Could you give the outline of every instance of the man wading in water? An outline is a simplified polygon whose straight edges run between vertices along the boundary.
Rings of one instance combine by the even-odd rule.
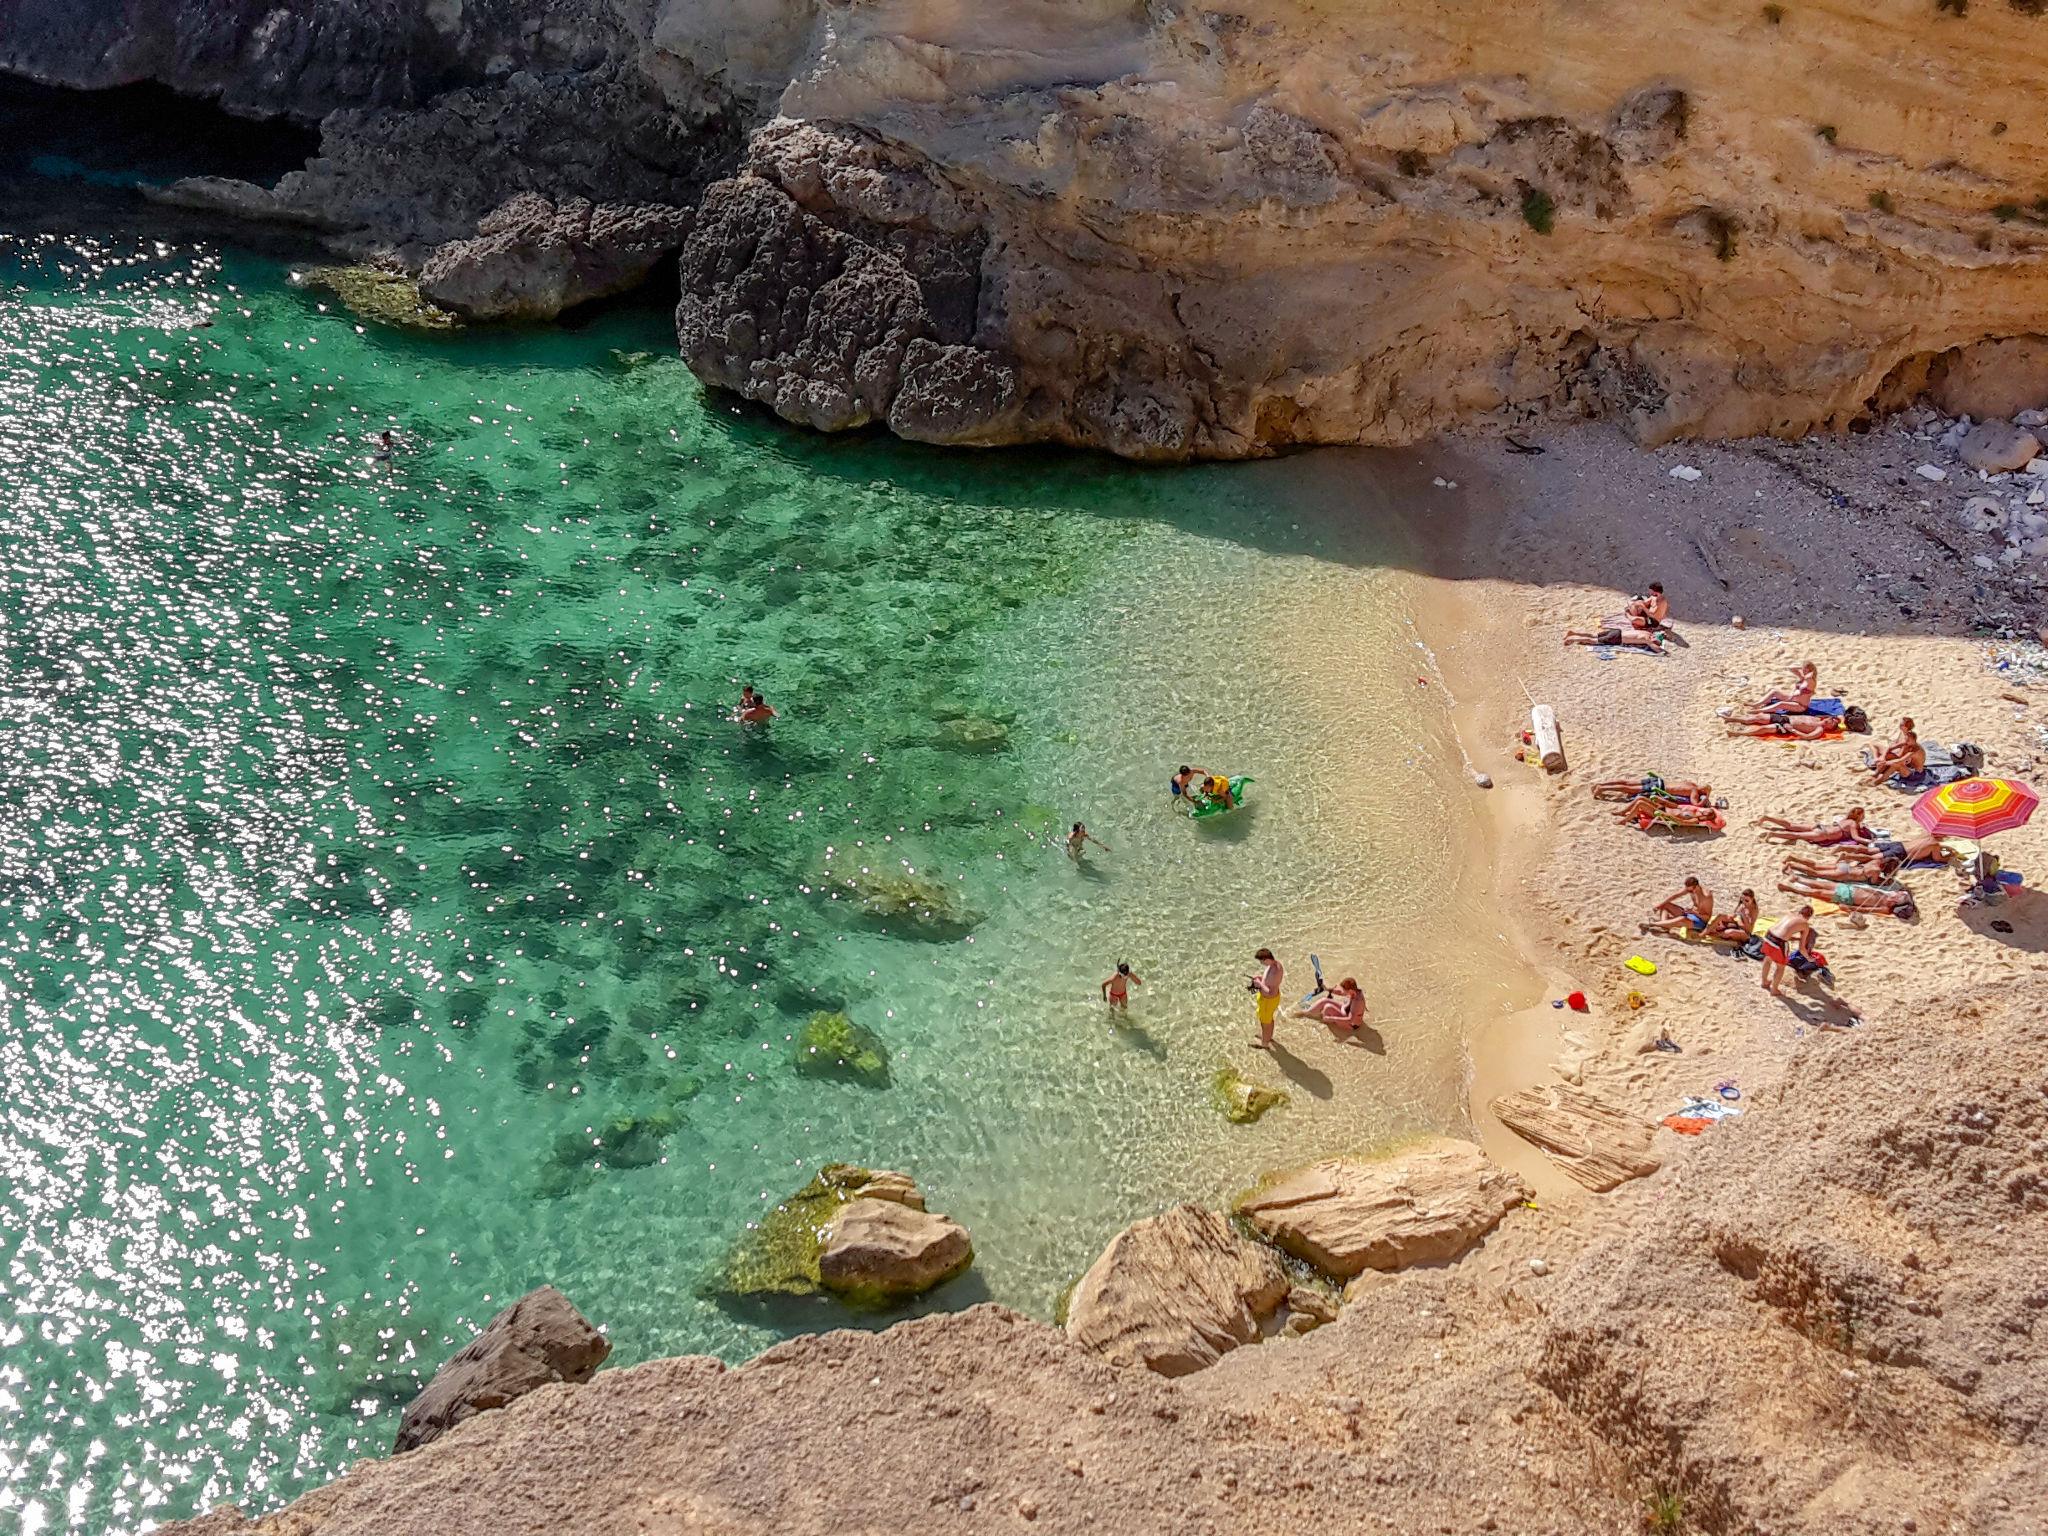
[[[1247,976],[1248,988],[1255,996],[1255,1012],[1260,1031],[1259,1038],[1253,1042],[1256,1048],[1272,1050],[1274,1024],[1279,1007],[1283,969],[1269,948],[1261,947],[1254,955],[1263,965],[1262,971]]]

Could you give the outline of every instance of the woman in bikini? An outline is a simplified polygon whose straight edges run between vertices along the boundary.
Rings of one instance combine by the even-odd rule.
[[[1667,801],[1639,796],[1619,809],[1615,819],[1624,823],[1633,823],[1644,830],[1660,823],[1669,826],[1723,830],[1726,825],[1725,818],[1719,810],[1710,805]]]
[[[1843,731],[1842,723],[1832,717],[1778,712],[1768,715],[1735,715],[1727,719],[1727,733],[1731,736],[1748,736],[1760,738],[1785,738],[1814,741],[1839,736]]]
[[[1829,826],[1795,824],[1782,818],[1767,816],[1758,818],[1755,824],[1764,829],[1764,841],[1784,843],[1800,842],[1823,846],[1847,843],[1871,844],[1876,840],[1865,822],[1865,813],[1862,807],[1854,807],[1839,821]]]
[[[1360,985],[1354,977],[1344,977],[1337,988],[1309,1006],[1296,1011],[1296,1017],[1319,1019],[1339,1035],[1349,1036],[1354,1034],[1368,1013]]]
[[[1873,884],[1887,883],[1896,875],[1900,861],[1883,855],[1874,847],[1850,844],[1843,846],[1832,861],[1821,861],[1794,854],[1784,860],[1782,872],[1790,876]]]
[[[1758,899],[1752,888],[1742,890],[1733,914],[1716,915],[1708,923],[1704,932],[1707,939],[1745,944],[1753,934],[1760,910]]]
[[[1804,662],[1794,668],[1790,689],[1775,689],[1753,704],[1746,706],[1744,712],[1753,714],[1770,712],[1797,713],[1805,711],[1815,695],[1817,688],[1817,665],[1811,662]]]
[[[1912,718],[1901,718],[1897,736],[1871,761],[1872,785],[1880,785],[1894,776],[1908,777],[1922,770],[1926,764],[1926,750],[1919,742]]]

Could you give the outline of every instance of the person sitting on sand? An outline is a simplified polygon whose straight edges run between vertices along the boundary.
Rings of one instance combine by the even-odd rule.
[[[1886,913],[1909,921],[1917,912],[1912,893],[1903,887],[1883,888],[1847,882],[1829,882],[1802,876],[1793,876],[1779,883],[1778,889],[1784,892],[1832,902],[1835,906],[1859,912]]]
[[[1760,913],[1759,902],[1753,889],[1745,888],[1741,893],[1733,914],[1719,914],[1710,919],[1703,933],[1708,939],[1736,943],[1746,943],[1753,933]]]
[[[1801,842],[1824,846],[1845,843],[1874,844],[1874,836],[1865,821],[1865,810],[1861,807],[1853,807],[1837,822],[1827,826],[1798,824],[1773,816],[1758,817],[1755,824],[1764,829],[1764,841],[1780,843]]]
[[[1701,828],[1718,831],[1725,829],[1726,819],[1718,809],[1710,805],[1670,801],[1640,796],[1620,808],[1616,815],[1618,821],[1635,824],[1644,831],[1657,824],[1680,827]]]
[[[1832,860],[1822,861],[1793,854],[1786,857],[1781,868],[1785,874],[1812,878],[1873,884],[1889,883],[1896,875],[1900,865],[1898,860],[1884,856],[1872,845],[1844,844]]]
[[[1761,941],[1763,968],[1762,984],[1765,990],[1774,996],[1780,995],[1785,972],[1793,955],[1803,953],[1812,935],[1813,907],[1804,905],[1797,913],[1770,928]]]
[[[1669,605],[1661,582],[1649,582],[1647,593],[1631,600],[1626,606],[1625,613],[1637,628],[1647,630],[1663,629],[1668,618]]]
[[[1295,1017],[1319,1019],[1338,1034],[1348,1036],[1355,1033],[1368,1013],[1360,985],[1354,977],[1344,977],[1335,991],[1327,992],[1309,1006],[1296,1010]]]
[[[1067,850],[1071,859],[1078,864],[1083,858],[1087,844],[1092,843],[1107,853],[1112,851],[1089,833],[1083,823],[1078,821],[1073,824],[1067,839]]]
[[[1640,778],[1610,780],[1597,783],[1592,787],[1593,798],[1609,800],[1631,800],[1640,798],[1671,803],[1711,804],[1712,799],[1712,785],[1680,779],[1669,779],[1654,773],[1646,773]]]
[[[1562,639],[1565,645],[1604,646],[1632,646],[1661,654],[1664,648],[1661,636],[1656,630],[1631,629],[1609,626],[1594,630],[1567,629]]]
[[[1127,962],[1119,962],[1113,975],[1102,982],[1099,989],[1108,1006],[1113,1010],[1127,1012],[1129,986],[1143,984],[1143,979],[1135,973]]]
[[[1690,931],[1703,934],[1707,931],[1714,914],[1714,898],[1696,876],[1687,876],[1681,889],[1653,907],[1653,918],[1638,924],[1641,933]]]
[[[1798,664],[1794,669],[1788,687],[1776,688],[1754,703],[1743,707],[1744,713],[1800,713],[1805,711],[1817,692],[1817,665],[1811,661]]]
[[[1925,768],[1927,754],[1917,735],[1913,720],[1909,717],[1901,719],[1897,735],[1869,764],[1872,773],[1871,784],[1876,786],[1895,776],[1909,777]]]

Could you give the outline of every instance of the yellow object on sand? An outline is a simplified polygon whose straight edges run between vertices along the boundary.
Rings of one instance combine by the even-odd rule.
[[[1637,954],[1624,962],[1627,968],[1639,974],[1647,976],[1655,974],[1657,970],[1655,963]]]

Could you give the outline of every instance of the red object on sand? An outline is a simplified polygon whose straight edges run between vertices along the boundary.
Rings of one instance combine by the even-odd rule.
[[[1585,994],[1581,991],[1573,991],[1566,999],[1568,1007],[1575,1011],[1584,1013],[1588,1011],[1588,1002]]]

